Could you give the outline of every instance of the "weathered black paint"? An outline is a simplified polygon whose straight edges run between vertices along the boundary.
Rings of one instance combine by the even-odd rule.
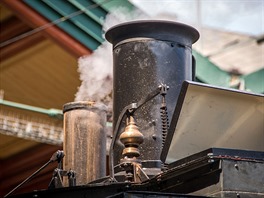
[[[138,21],[122,24],[114,27],[106,33],[106,39],[113,44],[114,77],[113,92],[113,126],[115,126],[119,115],[124,107],[132,103],[137,102],[142,98],[155,89],[161,84],[165,84],[169,86],[169,90],[166,97],[168,110],[168,116],[171,120],[183,80],[192,80],[192,54],[191,45],[199,38],[199,33],[191,27],[183,24],[165,21]],[[160,155],[162,147],[161,136],[160,105],[162,99],[158,96],[138,110],[135,114],[135,118],[140,129],[144,136],[144,142],[140,146],[142,160],[160,160]],[[121,144],[115,145],[115,164],[119,163],[121,156],[121,152],[123,148]]]

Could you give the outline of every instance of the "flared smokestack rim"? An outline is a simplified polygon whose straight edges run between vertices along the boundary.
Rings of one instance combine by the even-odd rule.
[[[164,41],[174,42],[191,47],[191,45],[198,40],[200,36],[198,31],[194,28],[188,25],[181,23],[172,21],[158,20],[140,20],[136,21],[133,21],[119,24],[110,28],[105,35],[106,40],[113,44],[115,47],[118,43],[127,39],[136,38],[143,38],[154,39]]]

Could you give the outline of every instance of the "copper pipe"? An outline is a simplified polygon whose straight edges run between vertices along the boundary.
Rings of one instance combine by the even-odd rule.
[[[100,178],[106,176],[106,132],[105,128],[106,124],[106,112],[104,109],[95,107],[91,103],[84,101],[80,102],[76,102],[68,103],[64,105],[64,139],[63,148],[65,155],[64,160],[63,169],[67,171],[72,170],[76,172],[76,185],[84,185],[90,182]],[[66,187],[67,185],[65,182],[64,184]]]

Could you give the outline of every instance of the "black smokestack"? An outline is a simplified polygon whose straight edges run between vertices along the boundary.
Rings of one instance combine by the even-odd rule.
[[[193,73],[192,68],[192,44],[198,40],[199,36],[198,31],[191,27],[183,24],[169,21],[134,21],[115,26],[107,31],[106,35],[106,39],[113,44],[113,61],[114,65],[113,72],[113,126],[115,126],[119,115],[124,107],[132,103],[137,102],[143,97],[155,89],[161,84],[165,84],[170,87],[166,98],[168,111],[168,117],[170,121],[176,105],[181,86],[184,80],[192,80]],[[145,105],[134,114],[138,125],[144,136],[144,143],[140,146],[142,162],[147,161],[159,161],[162,147],[162,140],[160,116],[161,97],[156,97]],[[117,144],[115,150],[119,155],[114,160],[114,164],[118,164],[123,147]]]

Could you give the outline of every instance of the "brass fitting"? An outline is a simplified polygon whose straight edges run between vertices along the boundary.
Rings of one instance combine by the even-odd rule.
[[[143,135],[139,130],[138,126],[137,126],[133,117],[131,116],[130,115],[127,119],[127,125],[124,131],[120,136],[120,140],[124,145],[125,147],[122,153],[123,157],[125,157],[125,156],[129,158],[138,157],[140,156],[140,153],[138,147],[142,142],[143,144]]]

